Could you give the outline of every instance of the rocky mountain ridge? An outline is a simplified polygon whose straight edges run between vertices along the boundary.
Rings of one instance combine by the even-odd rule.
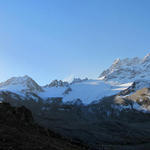
[[[133,82],[137,80],[148,80],[149,82],[150,70],[150,53],[145,56],[145,57],[141,59],[137,57],[133,58],[127,58],[122,60],[120,59],[115,60],[113,64],[107,69],[100,74],[99,79],[101,79],[105,81],[111,81],[121,83]]]

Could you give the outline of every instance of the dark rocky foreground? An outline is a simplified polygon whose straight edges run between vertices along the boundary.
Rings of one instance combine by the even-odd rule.
[[[0,149],[5,150],[40,150],[38,149],[45,150],[85,150],[90,149],[82,144],[82,143],[64,138],[61,136],[53,132],[34,123],[33,117],[31,112],[23,106],[21,107],[12,107],[10,104],[6,103],[0,103]]]

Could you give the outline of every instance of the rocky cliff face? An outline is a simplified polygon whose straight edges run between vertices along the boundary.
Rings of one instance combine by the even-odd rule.
[[[150,53],[143,58],[141,59],[136,57],[131,59],[127,58],[122,60],[120,59],[115,60],[113,64],[107,70],[103,71],[99,77],[101,79],[107,81],[113,81],[121,83],[133,82],[137,80],[150,80],[149,75],[150,77]]]
[[[64,82],[61,80],[54,80],[49,84],[44,87],[65,87],[69,86],[69,83],[68,82]]]

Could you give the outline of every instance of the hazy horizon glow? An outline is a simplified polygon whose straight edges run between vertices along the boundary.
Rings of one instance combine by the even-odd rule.
[[[128,0],[124,1],[116,0],[93,0],[95,1],[87,0],[39,0],[40,1],[32,0],[1,0],[0,5],[0,18],[1,22],[0,27],[0,69],[1,67],[0,76],[0,82],[8,79],[13,76],[19,76],[28,75],[35,79],[39,84],[43,85],[55,79],[69,80],[73,77],[80,77],[97,78],[102,71],[111,65],[116,58],[136,57],[143,57],[150,52],[150,27],[150,21],[149,17],[150,11],[149,7],[150,5],[150,0]]]

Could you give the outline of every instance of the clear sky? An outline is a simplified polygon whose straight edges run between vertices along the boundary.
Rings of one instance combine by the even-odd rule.
[[[40,84],[43,85],[54,79],[66,79],[73,76],[95,78],[105,69],[111,65],[115,58],[121,58],[132,57],[137,56],[142,57],[150,52],[150,0],[0,0],[0,81],[4,81],[10,77],[15,76],[29,75]]]

